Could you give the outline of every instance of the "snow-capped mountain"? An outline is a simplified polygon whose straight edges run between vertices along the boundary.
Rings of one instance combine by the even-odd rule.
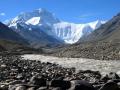
[[[56,36],[63,40],[67,43],[72,44],[77,42],[81,37],[89,34],[96,29],[102,24],[106,22],[102,21],[97,20],[97,21],[92,22],[90,23],[82,24],[78,24],[66,22],[61,22],[53,25],[53,29],[52,30],[55,34]]]
[[[100,25],[106,23],[103,21],[99,21],[99,20],[92,22],[84,24],[78,24],[66,22],[64,22],[55,17],[52,13],[44,9],[40,8],[40,9],[35,10],[31,12],[28,12],[22,13],[13,19],[9,22],[8,26],[13,29],[26,39],[30,41],[31,42],[38,41],[42,41],[41,40],[42,35],[44,38],[44,34],[49,35],[47,36],[54,38],[52,39],[56,39],[52,41],[60,42],[64,42],[70,44],[76,43],[81,37],[89,34],[94,30],[98,28]],[[32,41],[32,38],[36,38],[34,39]],[[37,30],[37,34],[36,32]],[[47,39],[49,38],[45,38]],[[50,40],[46,40],[48,41]],[[36,39],[37,37],[37,40]]]
[[[18,33],[27,40],[28,40],[28,41],[31,45],[32,46],[37,48],[39,47],[50,46],[48,47],[55,46],[58,44],[63,44],[63,41],[61,40],[59,40],[52,36],[55,36],[50,34],[52,34],[51,32],[51,28],[54,23],[58,23],[60,21],[56,18],[55,18],[53,14],[49,12],[44,9],[37,9],[39,10],[35,10],[31,12],[28,12],[22,13],[11,20],[8,24],[8,26]]]
[[[41,25],[39,26],[44,25],[50,26],[55,23],[58,23],[60,21],[56,18],[55,18],[53,14],[46,10],[42,8],[39,9],[35,10],[31,12],[20,13],[20,15],[19,15],[13,19],[10,23],[10,28],[12,26],[16,26],[17,23],[21,23],[22,24],[23,23],[29,25],[39,25],[37,26]]]

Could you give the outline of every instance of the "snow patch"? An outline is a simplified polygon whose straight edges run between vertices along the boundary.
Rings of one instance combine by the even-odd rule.
[[[34,17],[25,22],[27,25],[38,25],[40,21],[40,17]]]

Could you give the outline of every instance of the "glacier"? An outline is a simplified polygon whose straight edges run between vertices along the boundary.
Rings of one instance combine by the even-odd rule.
[[[65,43],[72,44],[77,42],[82,36],[87,35],[88,35],[92,32],[99,27],[100,27],[101,24],[104,24],[104,21],[100,21],[98,20],[96,21],[84,24],[78,24],[66,22],[61,22],[53,25],[53,27],[52,31],[54,32],[56,36],[65,41]]]
[[[36,10],[35,10],[31,12],[26,12],[22,13],[10,21],[8,26],[12,28],[18,29],[17,28],[18,23],[20,25],[26,29],[32,32],[32,30],[38,29],[43,31],[47,34],[59,40],[61,40],[65,42],[67,44],[71,44],[75,43],[83,36],[88,35],[96,29],[100,27],[101,25],[105,23],[105,21],[97,20],[93,22],[87,23],[78,24],[74,23],[67,22],[60,20],[54,16],[55,15],[45,9],[41,8]]]

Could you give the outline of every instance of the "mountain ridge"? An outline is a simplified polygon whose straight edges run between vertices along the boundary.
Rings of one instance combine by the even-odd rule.
[[[28,30],[29,32],[33,32],[34,34],[33,30],[39,30],[39,32],[43,32],[48,35],[48,36],[54,38],[52,39],[56,40],[56,44],[60,44],[61,41],[63,45],[64,44],[72,44],[77,42],[82,36],[90,34],[95,29],[99,27],[100,25],[106,23],[102,21],[96,21],[97,23],[94,22],[85,24],[78,24],[66,22],[66,23],[62,21],[57,18],[50,12],[46,10],[41,8],[42,9],[38,9],[31,12],[25,12],[17,16],[8,23],[8,26],[13,29],[17,32],[20,33],[21,36],[22,34],[23,36],[24,32],[20,30],[18,26],[18,24],[23,28],[25,29],[23,30]],[[22,37],[26,38],[27,35],[26,34]],[[28,41],[32,38],[27,38]],[[34,35],[35,37],[37,36],[35,35]],[[17,31],[19,30],[19,32]],[[47,37],[46,39],[48,39]],[[37,39],[36,41],[38,41]],[[54,43],[53,41],[52,43]],[[49,43],[48,44],[49,46]]]
[[[84,42],[88,41],[86,42],[90,41],[88,42],[93,41],[91,42],[96,41],[102,40],[103,41],[109,42],[119,39],[118,42],[120,39],[119,35],[120,33],[120,26],[119,28],[120,22],[120,13],[116,15],[110,20],[108,21],[110,22],[108,22],[103,25],[100,26],[102,27],[100,27],[96,30],[91,33],[91,34],[86,37],[83,37],[82,40],[79,40]]]
[[[21,36],[17,33],[8,27],[4,24],[0,22],[0,39],[10,40],[16,42],[24,44],[28,45],[26,44],[28,44],[27,40],[26,40]]]
[[[82,38],[84,40],[79,40],[81,41],[75,44],[71,45],[70,45],[66,47],[61,47],[61,48],[56,50],[55,53],[53,53],[54,56],[65,57],[82,58],[88,58],[98,60],[98,59],[101,60],[119,60],[120,58],[120,14],[118,14],[115,16],[110,20],[106,23],[102,25],[97,29],[87,36]]]

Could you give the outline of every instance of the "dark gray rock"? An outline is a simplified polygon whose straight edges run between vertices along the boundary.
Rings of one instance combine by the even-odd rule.
[[[70,82],[71,81],[58,80],[52,80],[50,86],[53,87],[59,87],[63,89],[69,89],[71,85]]]
[[[50,90],[46,88],[48,87],[41,87],[36,90]]]
[[[89,83],[85,81],[79,80],[75,80],[71,81],[72,86],[71,87],[69,90],[95,90],[95,88]]]
[[[57,87],[55,88],[50,89],[53,90],[65,90],[60,88],[61,87]]]
[[[36,90],[36,88],[34,87],[30,87],[26,90]]]
[[[99,89],[100,90],[119,90],[119,88],[117,84],[118,83],[116,83],[112,81],[108,82]]]
[[[8,85],[0,85],[0,90],[8,90]]]
[[[27,89],[25,85],[19,84],[15,84],[17,85],[9,85],[9,86],[8,90],[26,90]]]
[[[106,83],[109,79],[108,75],[103,76],[101,77],[101,81],[105,82]]]
[[[119,75],[115,74],[117,73],[111,72],[108,74],[108,78],[111,79],[120,79]]]
[[[25,90],[28,89],[24,86],[17,86],[15,90]]]
[[[29,84],[31,84],[41,86],[46,86],[46,80],[43,78],[42,77],[38,78],[37,76],[33,76],[30,80]]]

